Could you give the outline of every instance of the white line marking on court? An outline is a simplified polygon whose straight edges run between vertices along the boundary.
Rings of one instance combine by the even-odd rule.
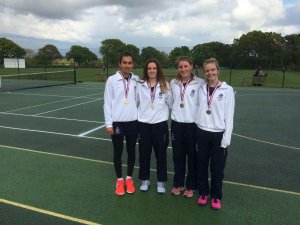
[[[275,96],[299,96],[300,94],[294,93],[296,94],[239,94],[235,95],[238,97],[245,96],[272,96],[270,97]]]
[[[25,107],[20,108],[12,110],[6,111],[7,112],[12,112],[20,110],[27,109],[31,108],[38,107],[42,106],[56,103],[61,102],[72,100],[82,98],[83,96],[79,97],[76,97],[67,99],[54,101],[46,103],[36,105]],[[84,95],[87,96],[92,96],[90,95]],[[94,95],[96,94],[91,94]],[[98,98],[97,100],[99,100]]]
[[[59,135],[75,137],[86,138],[98,140],[109,141],[111,141],[111,139],[100,138],[87,136],[80,136],[72,134],[61,133],[55,132],[46,131],[29,129],[19,128],[14,127],[0,126],[0,128],[8,129],[25,131],[32,132],[45,133]],[[281,147],[286,148],[297,150],[300,150],[300,148],[296,147],[289,146],[283,145],[278,144],[269,142],[256,139],[233,133],[233,135],[237,136],[251,140],[252,140],[260,142],[267,144],[273,145]],[[172,147],[168,147],[168,149],[172,149]],[[124,143],[126,143],[125,140]]]
[[[100,85],[98,86],[86,84],[87,85],[78,84],[75,86],[76,85],[72,86],[64,86],[63,89],[80,89],[95,90],[100,90],[104,89],[104,86],[100,86]],[[61,88],[58,86],[53,86],[50,88]]]
[[[74,107],[81,105],[87,104],[92,102],[99,101],[102,99],[97,99],[95,100],[90,101],[77,104],[65,107],[60,108],[53,110],[51,110],[44,112],[36,114],[34,115],[36,116],[52,112],[61,110]]]
[[[79,136],[74,134],[70,134],[54,132],[38,130],[29,129],[19,128],[12,127],[0,126],[0,128],[16,130],[23,131],[33,132],[42,133],[58,135],[74,137],[79,138],[84,138],[97,140],[110,141],[112,140],[110,139],[101,138],[85,136],[79,137]]]
[[[30,206],[20,203],[15,202],[0,198],[0,202],[10,205],[17,206],[15,207],[23,208],[28,210],[33,211],[40,213],[67,220],[71,221],[88,225],[101,225],[99,224],[85,220],[69,216],[42,209]]]
[[[26,117],[43,118],[49,119],[64,120],[71,121],[82,122],[95,123],[102,124],[106,122],[93,121],[89,120],[74,119],[68,118],[54,117],[42,116],[30,115],[14,113],[0,112],[0,114],[16,116],[22,116]]]
[[[72,96],[56,95],[40,94],[34,94],[18,92],[17,93],[13,92],[14,93],[10,92],[5,92],[11,95],[19,95],[32,96],[49,97],[67,98],[76,98],[81,99],[79,98],[88,99],[96,99],[94,98],[87,97],[85,96],[101,95],[105,92],[102,92],[94,94],[82,96]]]
[[[103,125],[98,127],[97,127],[91,130],[85,132],[78,135],[80,137],[82,137],[88,134],[100,129],[106,126],[107,125]]]
[[[40,154],[49,155],[55,156],[81,160],[99,163],[113,165],[113,162],[104,161],[100,160],[91,159],[82,157],[73,156],[61,154],[56,153],[44,152],[36,150],[22,148],[10,146],[0,145],[0,149],[0,150],[4,150],[2,149],[1,148],[8,148],[10,149],[23,151],[36,153]],[[248,184],[241,183],[237,182],[227,181],[224,180],[224,183],[234,185],[257,189],[269,191],[282,193],[300,196],[300,194],[299,192],[295,192],[284,190],[277,189],[259,186]],[[155,169],[149,169],[153,172],[157,172],[157,170]],[[168,171],[168,174],[173,174],[174,176],[174,172],[172,172]],[[137,169],[139,169],[138,165],[134,167]],[[126,167],[128,165],[123,164],[122,166]]]
[[[72,134],[61,133],[55,132],[46,131],[38,130],[28,129],[12,127],[2,126],[0,126],[0,128],[15,130],[31,132],[43,133],[50,134],[66,136],[81,138],[84,138],[96,140],[107,141],[111,142],[111,139],[100,138],[87,136],[80,136]],[[168,149],[172,149],[172,147],[168,147]],[[126,141],[123,142],[126,143]],[[137,144],[139,144],[138,142]]]
[[[281,147],[288,148],[296,150],[300,150],[300,148],[291,146],[283,145],[275,143],[270,142],[257,139],[241,135],[233,133],[233,135],[243,138],[256,141],[259,142],[272,145]]]

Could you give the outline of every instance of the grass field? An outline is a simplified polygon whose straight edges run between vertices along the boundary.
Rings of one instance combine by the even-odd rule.
[[[222,209],[218,212],[211,210],[209,206],[200,208],[197,204],[197,195],[190,199],[170,194],[173,177],[172,148],[168,147],[168,172],[167,193],[163,195],[156,194],[156,163],[154,158],[151,163],[151,185],[148,193],[139,192],[121,197],[114,194],[115,176],[112,160],[112,146],[110,138],[105,132],[102,106],[104,82],[84,82],[80,84],[5,92],[0,93],[0,225],[66,225],[71,224],[136,225],[193,225],[197,224],[210,225],[298,225],[300,220],[299,208],[300,204],[300,142],[299,138],[300,126],[300,89],[252,87],[236,87],[236,103],[234,129],[225,172],[224,189],[224,197],[222,201]],[[137,178],[139,165],[137,152],[136,167],[134,171],[134,177],[137,188],[140,183]],[[125,153],[122,162],[126,162]]]
[[[230,75],[230,69],[225,69],[221,71],[221,80],[225,81],[236,87],[241,86],[242,81],[244,77],[250,77],[254,74],[254,70],[232,70]],[[83,82],[98,82],[100,73],[106,78],[107,73],[97,68],[78,68],[77,71],[77,80]],[[270,87],[281,88],[283,83],[283,75],[282,71],[270,70],[264,70],[268,73],[268,77],[265,86]],[[284,87],[289,88],[300,88],[300,71],[295,72],[287,71],[284,77]],[[175,77],[176,77],[177,72],[175,68],[167,68],[169,69],[164,69],[164,73],[169,81]],[[20,69],[20,73],[37,72],[43,72],[46,70],[43,68],[28,68],[26,69]],[[5,69],[1,68],[0,71],[0,75],[9,74],[13,74],[18,73],[18,69]],[[142,77],[142,68],[137,68],[132,71],[141,77]],[[116,72],[117,68],[109,68],[108,75],[110,75]],[[52,71],[63,70],[63,68],[47,68],[47,71]]]

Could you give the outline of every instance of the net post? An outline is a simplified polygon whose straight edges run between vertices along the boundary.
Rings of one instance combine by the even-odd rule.
[[[76,68],[74,66],[73,70],[74,82],[74,84],[77,84],[77,77],[76,72]]]

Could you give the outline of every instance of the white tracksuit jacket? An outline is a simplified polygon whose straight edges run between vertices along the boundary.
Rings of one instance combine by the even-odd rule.
[[[170,85],[171,93],[172,93],[171,116],[172,120],[177,121],[175,122],[190,123],[194,123],[196,118],[197,111],[199,106],[199,100],[198,93],[201,86],[205,84],[205,82],[202,78],[195,77],[194,78],[188,85],[185,92],[183,100],[184,106],[183,108],[180,107],[181,99],[180,93],[183,92],[184,87],[180,80],[179,81],[175,79],[171,80]]]
[[[126,122],[133,121],[137,120],[136,94],[137,82],[139,79],[139,77],[131,73],[131,75],[128,96],[127,95],[128,104],[124,104],[125,95],[124,90],[123,77],[118,70],[114,75],[110,76],[107,81],[105,86],[104,99],[104,107],[103,105],[104,110],[105,124],[107,128],[112,127],[113,122]],[[125,79],[126,85],[128,85],[128,81]]]
[[[202,86],[199,90],[199,101],[200,103],[197,114],[196,123],[200,129],[212,132],[223,132],[224,130],[223,137],[221,143],[221,147],[225,148],[230,145],[232,132],[233,128],[233,122],[234,114],[235,100],[233,88],[224,82],[223,81],[221,87],[217,89],[213,97],[212,102],[210,107],[211,109],[211,114],[209,115],[205,112],[208,108],[207,101],[207,84],[202,85]]]
[[[155,96],[153,104],[154,108],[152,110],[151,105],[151,100],[150,89],[148,86],[147,81],[144,82],[138,82],[137,89],[137,95],[138,117],[138,121],[141,122],[146,123],[153,124],[161,122],[166,121],[169,119],[169,107],[171,103],[171,94],[169,90],[165,94],[161,92],[160,86],[159,82],[156,87]],[[167,87],[169,86],[167,82]]]

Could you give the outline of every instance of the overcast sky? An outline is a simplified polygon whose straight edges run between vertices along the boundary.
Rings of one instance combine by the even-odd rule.
[[[128,44],[133,44],[140,48],[151,46],[167,52],[175,47],[186,46],[192,47],[198,44],[215,41],[231,44],[234,38],[253,30],[260,30],[264,32],[272,31],[285,35],[295,33],[300,33],[300,0],[175,0],[154,0],[150,1],[136,0],[0,0],[0,36],[5,37],[12,40],[24,48],[30,48],[36,50],[47,44],[53,44],[60,49],[69,50],[72,45],[80,45],[88,48],[97,53],[102,40],[113,38],[117,38]]]

